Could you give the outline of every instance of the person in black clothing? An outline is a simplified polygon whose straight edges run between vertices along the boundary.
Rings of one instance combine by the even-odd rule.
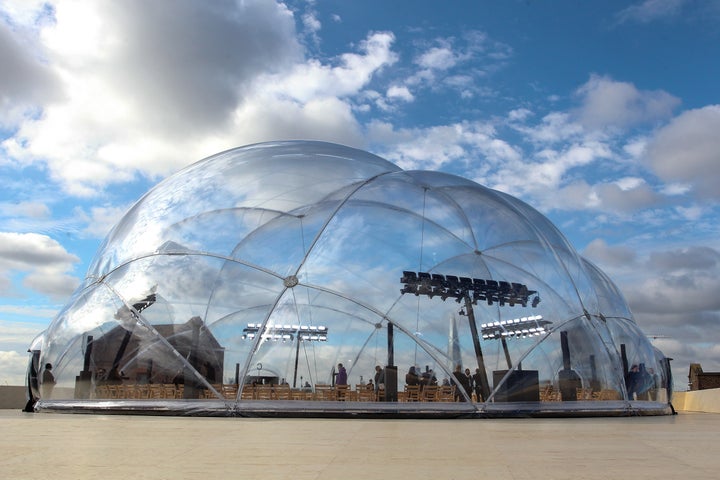
[[[422,374],[420,380],[421,388],[427,385],[430,386],[437,385],[438,383],[433,371],[428,368],[430,367],[426,365],[425,370]]]
[[[629,400],[634,400],[635,396],[638,392],[639,385],[640,381],[640,374],[638,365],[632,365],[632,366],[626,377],[626,387]]]
[[[411,366],[405,378],[405,383],[408,385],[412,385],[412,386],[421,384],[420,383],[420,379],[416,372],[415,366]]]
[[[476,396],[477,402],[482,402],[483,400],[482,395],[481,384],[482,386],[480,369],[476,368],[475,372],[472,377],[474,385],[474,388]]]
[[[375,382],[374,388],[376,392],[377,392],[380,387],[381,384],[384,384],[384,371],[380,365],[375,366],[374,384]]]
[[[469,381],[467,376],[463,373],[461,365],[457,365],[453,374],[453,383],[456,387],[455,394],[455,401],[465,401],[465,397],[460,391],[461,388],[465,390],[465,392],[470,392]]]
[[[51,363],[46,363],[42,376],[41,390],[42,392],[42,398],[46,399],[50,398],[51,394],[56,382],[54,375],[51,371],[52,367]]]
[[[465,368],[464,372],[465,376],[467,379],[466,390],[468,394],[469,397],[472,398],[473,389],[474,385],[473,377],[469,368]]]

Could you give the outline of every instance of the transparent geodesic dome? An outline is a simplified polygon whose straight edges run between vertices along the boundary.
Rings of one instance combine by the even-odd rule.
[[[217,415],[333,415],[446,416],[668,413],[671,387],[667,361],[642,334],[619,290],[603,272],[579,255],[547,218],[520,200],[457,176],[427,171],[405,171],[378,156],[348,147],[320,142],[292,141],[251,145],[223,152],[198,162],[169,177],[143,196],[112,230],[97,253],[85,281],[48,328],[34,359],[39,387],[37,408]],[[48,363],[55,383],[44,374]]]

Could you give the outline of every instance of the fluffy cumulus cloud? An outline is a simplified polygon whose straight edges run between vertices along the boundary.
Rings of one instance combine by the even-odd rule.
[[[646,270],[654,273],[640,282],[626,287],[627,295],[634,311],[642,313],[673,314],[702,319],[715,318],[720,310],[720,298],[717,294],[720,289],[720,252],[713,248],[705,246],[692,246],[672,250],[656,251],[650,254],[644,266]]]
[[[18,133],[3,145],[11,157],[25,163],[45,161],[54,178],[74,194],[92,193],[92,188],[114,181],[130,180],[136,171],[152,175],[166,173],[187,161],[187,157],[207,146],[207,136],[224,129],[233,119],[234,110],[244,97],[246,88],[259,73],[284,67],[299,57],[301,50],[295,38],[293,17],[282,4],[251,0],[240,4],[230,1],[207,3],[188,0],[173,2],[72,2],[59,0],[53,3],[55,21],[40,24],[37,38],[41,41],[45,67],[57,81],[56,89],[63,93],[60,97],[43,104],[41,114],[28,118],[18,126]],[[17,83],[34,81],[33,71],[21,72]],[[152,140],[145,134],[153,131]],[[166,15],[169,7],[174,15]]]
[[[651,122],[668,118],[679,104],[681,100],[663,91],[640,91],[632,83],[616,81],[606,76],[592,75],[588,82],[579,88],[576,93],[582,100],[582,104],[577,112],[580,124],[591,129],[600,129],[608,127],[623,128],[645,122]]]
[[[603,239],[595,239],[586,247],[582,253],[584,256],[595,263],[600,264],[614,266],[627,266],[633,264],[637,258],[636,252],[632,248],[622,245],[609,246]]]
[[[386,122],[374,121],[369,124],[367,131],[368,140],[371,144],[378,145],[377,153],[407,170],[422,169],[438,170],[451,163],[468,170],[469,176],[476,177],[494,165],[519,162],[521,158],[520,152],[507,142],[497,137],[494,127],[488,122],[465,122],[425,128],[397,128]]]
[[[19,121],[16,134],[2,144],[8,158],[25,165],[36,163],[46,164],[51,177],[73,195],[89,196],[110,183],[131,181],[138,175],[156,178],[176,170],[189,162],[233,146],[278,138],[309,138],[329,140],[361,146],[360,130],[354,117],[352,97],[358,94],[378,71],[396,61],[391,33],[371,32],[355,52],[346,53],[326,63],[306,58],[295,28],[295,17],[284,4],[259,0],[208,2],[184,0],[174,2],[112,1],[84,2],[52,1],[53,22],[33,23],[43,62],[33,62],[20,56],[21,48],[13,48],[18,66],[13,84],[28,91],[26,97],[34,101],[39,113]],[[411,99],[409,91],[391,90],[392,97],[407,101]],[[315,32],[322,24],[305,20],[305,25]],[[36,90],[47,92],[44,98],[30,93]]]
[[[23,385],[25,382],[25,375],[22,373],[27,369],[28,361],[28,354],[23,354],[17,351],[0,351],[0,384],[5,385]]]
[[[28,289],[55,298],[66,298],[75,288],[79,283],[78,279],[68,274],[79,260],[76,256],[69,253],[56,241],[45,235],[31,233],[23,234],[8,232],[0,232],[0,282],[4,283],[6,288],[10,288],[12,276],[20,272],[24,275],[23,286]]]
[[[645,160],[648,166],[661,178],[666,182],[692,184],[695,191],[701,198],[720,200],[720,141],[720,105],[711,105],[702,108],[685,111],[659,130],[647,144]]]

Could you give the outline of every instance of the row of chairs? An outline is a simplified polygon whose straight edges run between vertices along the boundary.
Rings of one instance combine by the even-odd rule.
[[[114,385],[98,385],[95,389],[95,398],[102,399],[172,399],[183,398],[184,390],[184,385],[166,384],[118,384]]]
[[[620,400],[622,397],[621,392],[614,389],[608,389],[594,390],[591,388],[576,388],[576,400],[581,401],[601,401]],[[547,402],[555,402],[563,400],[560,390],[551,385],[545,385],[540,391],[540,401]]]
[[[241,400],[294,400],[317,401],[349,401],[372,402],[385,400],[385,392],[382,388],[376,391],[358,383],[354,389],[347,385],[316,384],[314,391],[307,389],[294,389],[286,385],[245,385],[242,390]],[[117,385],[98,385],[95,390],[95,399],[184,399],[184,386],[172,384],[119,384]],[[398,392],[398,402],[452,402],[456,400],[455,386],[432,386],[406,385],[403,391]],[[595,391],[590,388],[577,388],[577,401],[604,401],[621,399],[621,394],[615,389],[605,389]],[[560,391],[551,384],[540,389],[540,400],[544,402],[563,401]],[[234,384],[213,384],[213,388],[226,399],[233,400],[237,397],[239,386]],[[216,393],[209,389],[200,389],[198,398],[207,399],[217,399]],[[472,401],[478,401],[474,396]]]
[[[404,390],[398,393],[398,401],[403,402],[452,402],[456,400],[455,389],[455,385],[446,386],[428,385],[423,386],[417,385],[405,385]]]

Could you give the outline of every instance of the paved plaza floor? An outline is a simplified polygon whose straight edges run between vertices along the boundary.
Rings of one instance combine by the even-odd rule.
[[[607,418],[419,420],[321,419],[264,419],[28,413],[12,410],[0,410],[0,479],[198,479],[235,478],[246,479],[494,479],[693,479],[720,479],[720,414],[682,413],[676,416]]]

